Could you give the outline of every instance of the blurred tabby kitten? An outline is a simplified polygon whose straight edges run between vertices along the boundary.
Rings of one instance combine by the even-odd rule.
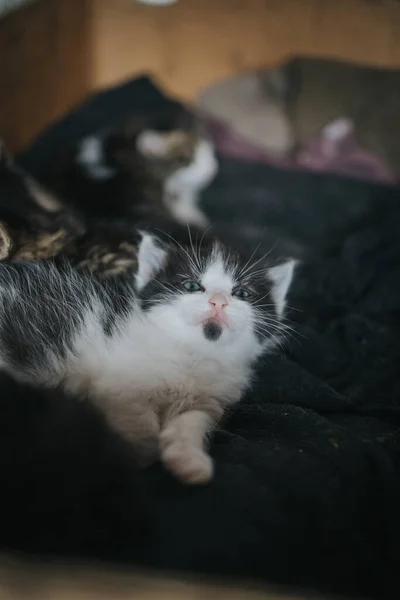
[[[400,128],[398,122],[398,108],[400,104],[400,70],[364,66],[323,58],[311,58],[298,56],[290,59],[274,69],[258,73],[260,81],[269,100],[273,100],[281,108],[290,128],[294,149],[300,148],[307,142],[318,135],[324,127],[339,118],[345,117],[352,121],[358,142],[364,147],[377,155],[387,163],[396,174],[400,175]]]
[[[0,260],[11,257],[27,260],[52,257],[58,254],[84,231],[83,222],[76,213],[62,204],[58,198],[49,192],[28,175],[19,169],[0,141]]]
[[[64,198],[83,209],[91,216],[108,217],[117,211],[120,216],[141,220],[155,214],[160,218],[171,218],[182,224],[205,228],[208,220],[198,205],[201,190],[209,184],[217,172],[217,164],[212,144],[207,138],[197,118],[187,110],[180,108],[174,110],[127,120],[117,126],[82,139],[66,161],[47,183]]]
[[[75,266],[85,268],[100,275],[110,276],[137,268],[137,250],[134,243],[136,230],[127,223],[122,227],[103,228],[97,227],[87,232],[84,216],[70,206],[67,206],[40,184],[18,167],[2,145],[0,151],[0,260],[13,259],[31,260],[56,258],[66,255]]]

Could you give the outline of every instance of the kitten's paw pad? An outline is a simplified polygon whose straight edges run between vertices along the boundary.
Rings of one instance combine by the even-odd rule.
[[[213,463],[211,458],[203,451],[195,449],[173,445],[163,451],[163,461],[166,467],[183,482],[187,484],[204,484],[209,482],[213,476]]]

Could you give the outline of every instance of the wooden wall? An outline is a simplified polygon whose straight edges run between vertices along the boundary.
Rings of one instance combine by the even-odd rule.
[[[21,149],[27,144],[48,124],[82,99],[91,89],[90,72],[90,62],[91,50],[88,43],[89,34],[88,5],[86,0],[41,0],[10,14],[0,21],[0,135],[12,150]]]
[[[187,100],[193,99],[206,85],[244,70],[272,64],[290,53],[320,54],[345,58],[365,63],[400,67],[400,3],[395,0],[180,0],[169,7],[152,7],[137,3],[133,0],[39,0],[0,21],[0,134],[13,150],[21,149],[46,125],[86,97],[89,92],[114,84],[138,74],[149,72],[169,91]]]
[[[96,87],[112,84],[144,70],[152,72],[167,89],[187,99],[192,99],[204,86],[245,69],[255,68],[274,63],[289,53],[321,54],[342,57],[372,64],[400,66],[400,4],[394,0],[180,0],[176,4],[163,8],[140,5],[128,0],[95,0],[96,8],[94,19],[95,62],[93,76]]]

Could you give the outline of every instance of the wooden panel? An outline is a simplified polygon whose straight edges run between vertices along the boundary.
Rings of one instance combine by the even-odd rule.
[[[40,600],[193,600],[303,600],[311,598],[307,591],[304,595],[299,591],[281,591],[275,587],[271,591],[252,584],[243,586],[226,582],[207,582],[204,577],[198,580],[184,576],[180,578],[168,578],[168,575],[155,572],[140,573],[130,570],[113,570],[104,564],[96,569],[93,564],[86,568],[82,565],[65,565],[60,562],[50,561],[41,563],[37,561],[19,561],[5,557],[0,557],[0,594],[2,600],[21,600],[21,598],[40,598]],[[314,600],[323,598],[313,594]]]
[[[337,0],[330,2],[323,0],[213,0],[179,0],[176,4],[166,7],[154,7],[142,5],[131,0],[93,0],[95,7],[94,27],[95,45],[94,83],[101,88],[143,72],[151,72],[169,91],[190,100],[206,85],[244,70],[269,65],[292,53],[319,54],[340,57],[371,64],[400,66],[400,46],[399,42],[400,4],[391,0]]]
[[[89,54],[87,49],[88,37],[88,5],[86,0],[41,0],[9,15],[0,21],[0,136],[4,138],[8,146],[14,151],[22,149],[44,127],[84,97],[89,88]]]

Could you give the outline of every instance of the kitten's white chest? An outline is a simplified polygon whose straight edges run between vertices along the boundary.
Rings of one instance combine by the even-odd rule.
[[[222,357],[208,356],[190,345],[180,343],[156,329],[144,327],[142,322],[133,321],[113,338],[80,336],[75,345],[74,356],[69,368],[71,387],[76,388],[80,387],[91,395],[119,399],[125,402],[131,398],[133,402],[151,401],[158,408],[173,403],[189,403],[194,399],[204,397],[217,398],[227,404],[238,400],[249,379],[250,369],[246,364]]]
[[[140,356],[135,350],[129,362],[121,360],[119,366],[115,365],[106,375],[107,381],[103,381],[102,388],[106,388],[110,385],[124,394],[131,391],[133,397],[151,397],[154,403],[162,405],[175,401],[182,401],[197,397],[208,396],[235,400],[241,387],[242,381],[246,376],[245,369],[239,371],[223,361],[217,361],[207,357],[193,349],[175,344],[161,344],[157,347],[148,341],[141,346]]]

